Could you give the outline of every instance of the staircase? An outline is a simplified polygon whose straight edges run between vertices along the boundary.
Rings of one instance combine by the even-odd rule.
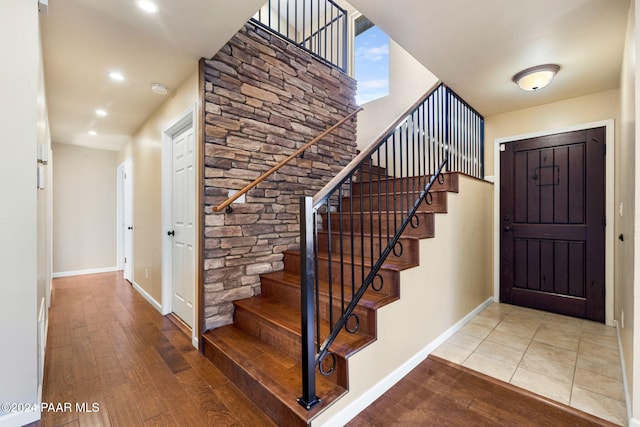
[[[203,337],[205,355],[219,368],[277,424],[284,426],[305,426],[349,389],[348,366],[349,357],[375,340],[377,335],[376,310],[400,298],[400,271],[419,265],[419,239],[434,237],[434,213],[447,213],[447,193],[458,191],[458,173],[447,173],[431,187],[432,204],[422,203],[415,214],[414,226],[407,227],[399,239],[401,250],[393,251],[383,264],[379,274],[385,286],[378,286],[374,280],[354,309],[360,324],[355,333],[340,332],[329,349],[335,356],[335,370],[328,376],[316,375],[316,392],[322,402],[308,411],[295,401],[301,396],[302,382],[301,353],[301,298],[300,251],[284,252],[284,271],[261,275],[262,295],[235,302],[234,324],[206,332]],[[329,335],[331,314],[344,312],[341,282],[354,276],[356,283],[363,272],[375,262],[367,254],[380,252],[394,223],[402,221],[401,213],[392,211],[391,199],[395,206],[405,206],[416,198],[407,191],[419,177],[392,178],[384,168],[364,163],[353,180],[350,196],[343,197],[342,204],[352,206],[352,213],[321,213],[322,223],[328,225],[317,234],[317,271],[318,301],[321,337]],[[357,329],[353,322],[347,322],[346,329]],[[349,233],[338,233],[339,225]],[[353,246],[352,241],[363,242]]]

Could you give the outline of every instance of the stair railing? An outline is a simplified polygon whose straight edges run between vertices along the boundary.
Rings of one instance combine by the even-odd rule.
[[[380,270],[391,252],[400,257],[404,249],[400,237],[407,227],[420,228],[420,216],[415,213],[433,204],[432,187],[437,183],[444,184],[444,171],[460,171],[479,177],[483,172],[483,118],[443,84],[439,82],[313,197],[300,198],[301,219],[300,232],[301,257],[302,395],[297,402],[309,410],[320,402],[315,389],[315,367],[324,375],[330,375],[336,367],[337,358],[330,348],[342,329],[349,333],[358,332],[360,320],[354,310],[368,289],[379,292],[386,286]],[[328,292],[328,318],[329,334],[321,336],[321,286]],[[325,281],[319,281],[318,269],[321,264],[328,269]],[[319,243],[318,234],[324,231],[326,241]]]
[[[233,202],[265,180],[295,158],[303,154],[307,149],[316,144],[348,121],[353,119],[356,114],[363,110],[361,106],[359,108],[350,113],[330,127],[325,130],[313,139],[301,147],[286,158],[281,161],[265,172],[253,181],[238,191],[218,205],[211,209],[215,212],[219,212],[226,208],[226,213],[231,213],[233,210],[231,206]]]
[[[327,63],[345,72],[347,65],[347,47],[348,37],[347,30],[348,16],[347,11],[338,5],[332,0],[307,0],[301,1],[279,0],[268,0],[266,4],[253,16],[252,20],[302,48]]]

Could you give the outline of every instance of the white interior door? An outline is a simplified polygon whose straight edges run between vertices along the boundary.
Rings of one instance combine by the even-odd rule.
[[[133,284],[133,186],[132,163],[130,159],[124,161],[123,184],[123,221],[122,225],[123,229],[122,233],[124,242],[123,249],[124,262],[123,265],[123,277]]]
[[[195,172],[195,138],[193,126],[173,136],[172,147],[172,228],[169,233],[172,239],[172,311],[192,328],[194,323],[195,266]]]

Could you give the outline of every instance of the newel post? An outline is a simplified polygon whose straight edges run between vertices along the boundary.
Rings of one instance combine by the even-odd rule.
[[[302,396],[296,401],[308,410],[320,403],[320,399],[316,396],[315,377],[315,364],[314,305],[314,230],[313,197],[300,197],[300,238],[301,266],[300,270],[301,276],[301,319],[302,369]]]

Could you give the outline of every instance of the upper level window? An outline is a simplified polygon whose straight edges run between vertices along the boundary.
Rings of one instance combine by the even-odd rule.
[[[358,88],[356,96],[356,102],[361,105],[379,98],[389,95],[389,37],[364,16],[360,16],[355,21],[354,58],[354,76],[358,83]]]

